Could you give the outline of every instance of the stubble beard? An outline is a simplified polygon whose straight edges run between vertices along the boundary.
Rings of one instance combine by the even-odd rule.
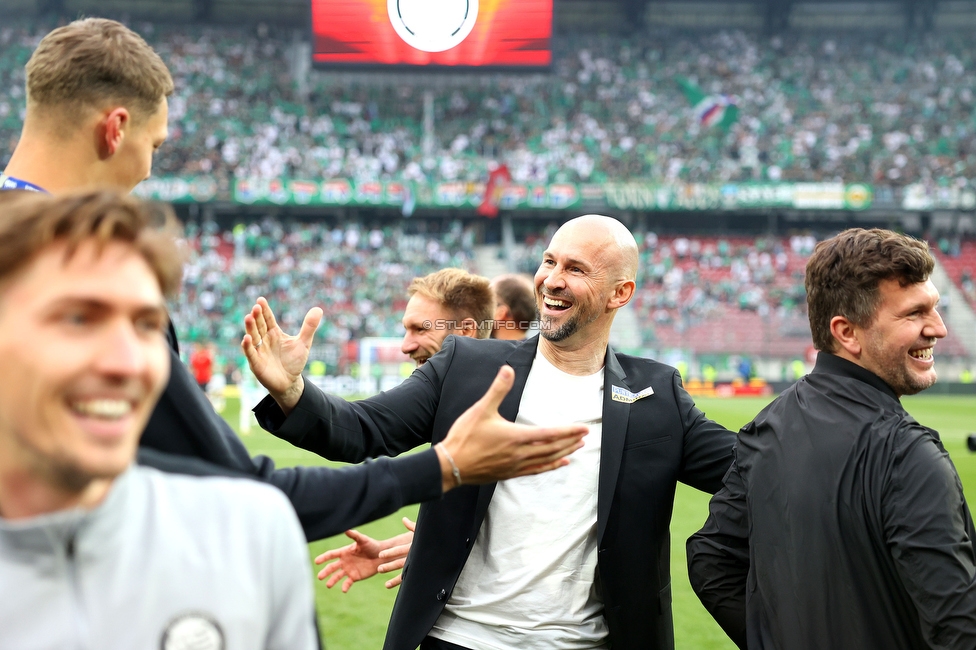
[[[579,314],[577,313],[559,327],[553,330],[551,317],[547,317],[541,321],[541,335],[548,340],[552,342],[559,342],[564,340],[576,332],[579,328]]]
[[[906,395],[915,395],[929,388],[936,383],[937,378],[934,366],[931,371],[922,374],[912,371],[908,364],[900,355],[896,358],[885,352],[882,342],[872,340],[869,344],[875,357],[878,361],[878,370],[876,374],[888,384],[899,396]]]
[[[552,328],[552,317],[547,317],[543,318],[541,324],[541,336],[552,342],[560,342],[568,338],[576,333],[584,326],[596,320],[598,314],[589,315],[581,311],[578,311],[561,326],[555,329]]]

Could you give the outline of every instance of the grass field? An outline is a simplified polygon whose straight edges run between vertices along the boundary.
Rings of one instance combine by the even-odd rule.
[[[379,576],[357,584],[345,595],[337,588],[329,590],[316,581],[316,598],[320,625],[329,650],[373,650],[381,647],[396,592],[384,588],[385,577]],[[689,535],[698,530],[706,517],[708,495],[679,484],[672,523],[672,570],[675,636],[677,648],[687,650],[735,650],[733,646],[703,609],[689,586],[685,566],[684,542]],[[976,456],[967,451],[965,442],[966,434],[976,429],[976,399],[969,397],[917,396],[904,399],[905,408],[922,423],[938,430],[958,470],[970,501],[976,500]],[[713,419],[730,428],[737,429],[751,419],[769,400],[761,398],[739,398],[735,399],[698,399],[698,405]],[[269,455],[280,465],[331,464],[314,455],[295,448],[257,429],[242,438],[253,453]],[[418,506],[411,506],[394,515],[358,528],[377,539],[403,532],[400,517],[404,515],[415,518]],[[341,536],[309,545],[311,556],[346,543],[346,538]],[[229,400],[225,414],[232,423],[237,423],[237,404]]]

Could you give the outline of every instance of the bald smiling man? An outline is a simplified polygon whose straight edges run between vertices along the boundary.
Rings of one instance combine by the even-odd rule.
[[[733,434],[705,417],[682,387],[677,370],[656,362],[616,353],[607,345],[615,313],[633,298],[639,251],[631,233],[620,222],[605,216],[587,215],[569,221],[555,233],[534,278],[541,335],[521,342],[448,337],[441,350],[397,388],[354,404],[322,393],[308,382],[295,403],[264,402],[260,419],[274,435],[334,460],[357,462],[378,455],[394,455],[443,438],[447,426],[484,393],[502,364],[515,369],[514,387],[498,409],[504,418],[541,427],[584,422],[590,429],[583,448],[571,455],[569,465],[548,473],[479,486],[462,485],[442,499],[422,505],[415,540],[408,557],[384,646],[387,650],[496,648],[529,650],[610,648],[622,650],[673,649],[670,588],[669,525],[677,480],[714,494],[732,461]]]

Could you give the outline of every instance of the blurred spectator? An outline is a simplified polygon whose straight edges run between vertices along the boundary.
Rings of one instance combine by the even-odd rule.
[[[492,278],[491,285],[495,295],[495,305],[491,338],[515,340],[521,340],[527,337],[532,327],[536,325],[538,315],[535,289],[533,279],[525,274],[506,274]]]
[[[212,345],[208,345],[194,344],[193,351],[190,357],[189,364],[195,379],[202,391],[207,392],[207,388],[213,376],[214,358],[214,349]]]

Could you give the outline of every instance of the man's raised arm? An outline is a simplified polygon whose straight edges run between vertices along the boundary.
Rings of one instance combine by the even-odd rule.
[[[269,391],[278,422],[269,422],[260,411],[269,404],[263,403],[256,409],[262,426],[295,445],[336,461],[357,462],[381,455],[396,455],[431,441],[430,427],[436,408],[437,392],[426,378],[411,377],[398,388],[369,400],[348,404],[300,381],[315,329],[323,315],[318,308],[308,311],[299,336],[289,336],[280,329],[266,300],[261,298],[244,320],[247,333],[241,343],[254,375]],[[484,395],[456,419],[445,438],[433,446],[442,470],[444,491],[464,484],[481,484],[550,470],[568,463],[563,458],[580,447],[587,427],[580,425],[540,428],[512,423],[498,415],[498,407],[513,385],[515,372],[508,366],[502,366]],[[296,435],[283,434],[277,426],[286,420],[303,420]],[[452,353],[454,347],[449,338],[441,353]],[[433,360],[424,366],[424,372],[436,373]]]

